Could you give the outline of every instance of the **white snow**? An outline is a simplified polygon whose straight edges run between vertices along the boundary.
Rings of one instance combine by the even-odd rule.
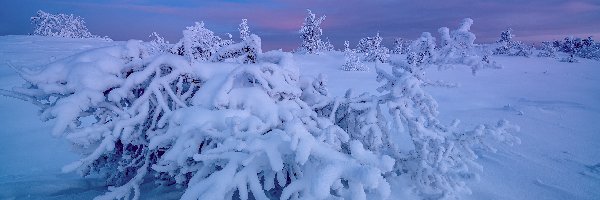
[[[460,199],[597,199],[600,195],[600,101],[600,62],[584,59],[577,63],[559,62],[553,58],[491,56],[505,68],[480,70],[474,77],[469,66],[459,66],[443,71],[428,69],[426,77],[433,80],[443,80],[459,84],[456,88],[425,88],[437,101],[442,123],[449,124],[455,119],[460,119],[464,128],[484,123],[490,124],[499,119],[506,119],[522,128],[518,135],[522,144],[509,147],[499,146],[497,153],[478,152],[482,170],[479,182],[468,182],[473,195],[465,195]],[[90,199],[105,192],[104,182],[94,178],[81,178],[75,174],[61,174],[61,167],[78,159],[65,140],[51,138],[51,123],[41,122],[33,105],[14,99],[0,96],[0,169],[0,199]],[[98,39],[74,39],[31,36],[1,36],[0,41],[0,89],[9,89],[24,83],[11,67],[41,67],[46,64],[92,48],[122,44],[122,42],[109,42]],[[225,123],[208,118],[205,113],[227,115],[237,111],[231,110],[218,113],[206,110],[213,106],[251,107],[243,115],[271,117],[286,115],[269,109],[291,110],[271,105],[263,108],[251,106],[273,104],[268,96],[254,96],[247,94],[258,88],[239,89],[234,81],[225,77],[231,71],[242,70],[225,64],[215,63],[204,70],[192,65],[194,71],[202,77],[223,77],[210,79],[198,93],[214,94],[219,87],[230,87],[228,96],[196,96],[193,103],[205,107],[184,110],[175,114],[187,119],[211,122],[211,128],[223,129]],[[373,198],[372,193],[365,194],[363,189],[377,189],[381,195],[390,194],[390,199],[417,199],[400,179],[387,186],[379,179],[372,179],[379,174],[371,168],[354,167],[352,171],[335,171],[334,165],[356,165],[343,156],[326,153],[328,147],[315,145],[317,141],[291,137],[288,148],[295,151],[297,162],[305,163],[309,152],[318,156],[335,156],[340,162],[321,169],[321,177],[308,177],[302,181],[321,180],[334,180],[339,176],[350,177],[347,173],[364,178],[347,182],[354,197]],[[365,92],[377,93],[376,71],[343,71],[339,69],[344,63],[344,55],[340,52],[323,52],[318,55],[293,55],[301,76],[318,77],[325,74],[330,95],[343,97],[349,87],[355,95]],[[359,143],[351,142],[351,155],[362,163],[368,163],[382,170],[391,170],[392,158],[378,158]],[[156,189],[142,184],[142,199],[178,199],[184,191],[166,187]],[[308,189],[301,186],[288,186],[283,195],[289,195],[300,190],[309,190],[319,197],[324,194],[323,189],[339,187],[340,183],[326,182]],[[279,152],[271,149],[265,151],[265,156],[257,155],[255,159],[263,159],[274,169],[282,169]],[[249,187],[235,187],[258,191],[255,176],[244,176],[241,172],[236,175],[240,183],[249,183]],[[251,149],[260,142],[269,141],[276,143],[286,139],[266,134],[261,140],[248,141],[245,148]],[[370,69],[390,69],[389,64],[365,63]],[[276,93],[291,94],[299,91],[284,91],[276,85],[269,89]],[[72,87],[97,87],[97,82],[85,82]],[[257,121],[253,124],[271,124],[278,119]],[[270,185],[282,184],[279,172],[270,174],[280,180]],[[249,69],[235,73],[259,73]],[[253,126],[252,120],[244,121],[246,126]],[[196,190],[206,190],[199,183]],[[195,155],[194,159],[211,159]],[[183,129],[193,129],[199,127],[179,127]],[[221,173],[231,173],[225,168]],[[289,128],[297,131],[305,128]],[[187,144],[182,141],[182,149]],[[106,72],[109,68],[98,71]]]

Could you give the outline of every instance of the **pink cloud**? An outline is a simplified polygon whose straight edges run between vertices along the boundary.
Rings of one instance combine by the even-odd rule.
[[[578,1],[570,1],[566,3],[561,7],[570,12],[577,13],[582,13],[586,12],[599,11],[600,13],[600,6],[586,2]]]

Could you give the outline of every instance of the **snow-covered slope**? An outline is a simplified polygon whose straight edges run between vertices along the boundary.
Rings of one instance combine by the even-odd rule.
[[[504,118],[521,127],[520,137],[523,144],[500,149],[496,154],[481,153],[480,161],[484,167],[480,182],[470,183],[474,193],[464,199],[598,199],[600,195],[600,114],[600,62],[581,59],[580,63],[564,63],[548,58],[494,57],[505,69],[480,71],[476,76],[472,76],[470,68],[458,66],[447,71],[430,71],[427,76],[460,84],[459,88],[427,88],[439,103],[440,115],[444,123],[449,123],[454,119],[459,119],[468,127],[481,123],[492,123],[499,119]],[[62,174],[59,168],[77,159],[77,155],[70,153],[68,144],[63,140],[50,137],[50,124],[40,122],[35,107],[27,103],[5,97],[0,97],[0,176],[0,199],[87,199],[102,194],[105,189],[102,181],[91,178],[81,178],[74,174]],[[66,57],[87,49],[117,44],[100,40],[51,38],[28,36],[1,36],[0,41],[0,89],[8,89],[23,82],[9,66],[20,67],[38,67],[55,60]],[[364,92],[376,93],[377,83],[374,63],[366,63],[371,70],[367,72],[345,71],[338,70],[344,62],[343,53],[335,52],[322,55],[294,55],[302,74],[316,76],[323,72],[328,78],[328,87],[333,95],[342,96],[349,87],[357,93]],[[145,191],[142,199],[151,198],[171,199],[182,195],[177,191],[157,196],[164,191]],[[399,188],[398,183],[393,190],[392,200],[398,198],[406,188]],[[377,64],[384,68],[389,67],[385,64]]]

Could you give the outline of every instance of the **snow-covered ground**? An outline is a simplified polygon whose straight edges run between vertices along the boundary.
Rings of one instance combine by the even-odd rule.
[[[469,183],[474,193],[465,199],[600,199],[600,76],[600,62],[582,59],[580,63],[562,63],[550,58],[492,57],[504,66],[503,70],[480,70],[476,76],[471,75],[471,68],[457,66],[453,69],[441,71],[430,70],[427,75],[431,79],[439,79],[460,84],[458,88],[426,88],[439,103],[440,115],[444,123],[450,123],[454,119],[460,119],[464,128],[483,123],[491,123],[503,118],[521,127],[520,137],[523,144],[510,147],[501,147],[496,154],[482,152],[479,161],[483,166],[480,181]],[[64,140],[51,137],[50,124],[39,121],[36,108],[29,103],[5,97],[0,97],[0,195],[0,199],[89,199],[106,191],[102,181],[94,178],[81,178],[76,174],[61,174],[60,167],[77,159],[77,155],[69,152],[69,144]],[[0,89],[6,89],[24,83],[11,67],[41,67],[45,64],[92,48],[114,45],[118,43],[91,39],[71,39],[25,36],[1,36],[0,41]],[[372,69],[367,72],[350,72],[338,70],[344,61],[342,52],[335,52],[322,55],[294,55],[303,75],[325,74],[328,79],[328,87],[333,95],[342,96],[349,87],[357,93],[364,92],[376,93],[377,83],[374,63],[366,64]],[[164,199],[177,198],[182,192],[164,189],[143,192],[142,199],[157,198]],[[400,194],[403,188],[394,187],[392,194]]]

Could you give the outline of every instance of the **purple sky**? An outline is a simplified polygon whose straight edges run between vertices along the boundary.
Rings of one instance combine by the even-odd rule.
[[[560,39],[568,35],[583,37],[592,36],[600,40],[600,0],[440,0],[436,1],[426,0],[411,1],[403,0],[302,0],[293,1],[255,0],[227,0],[223,1],[209,0],[105,0],[99,1],[83,0],[3,0],[0,6],[0,35],[32,33],[32,27],[29,23],[29,18],[39,9],[53,13],[70,13],[84,17],[88,28],[94,34],[111,37],[115,40],[140,39],[147,40],[151,32],[157,32],[171,42],[176,42],[181,36],[181,30],[197,21],[204,21],[207,27],[223,37],[227,33],[234,35],[234,39],[238,38],[237,28],[242,18],[247,18],[252,32],[262,37],[264,50],[280,48],[287,50],[297,47],[300,42],[300,38],[297,32],[306,14],[306,9],[311,9],[316,15],[327,15],[323,25],[324,36],[329,38],[337,48],[341,48],[344,40],[349,40],[353,47],[360,38],[373,35],[380,31],[387,45],[391,45],[394,37],[413,39],[426,31],[437,36],[437,28],[446,26],[453,30],[464,17],[471,17],[475,22],[471,30],[476,34],[478,43],[495,41],[502,30],[512,26],[517,40],[536,42],[545,40]]]

